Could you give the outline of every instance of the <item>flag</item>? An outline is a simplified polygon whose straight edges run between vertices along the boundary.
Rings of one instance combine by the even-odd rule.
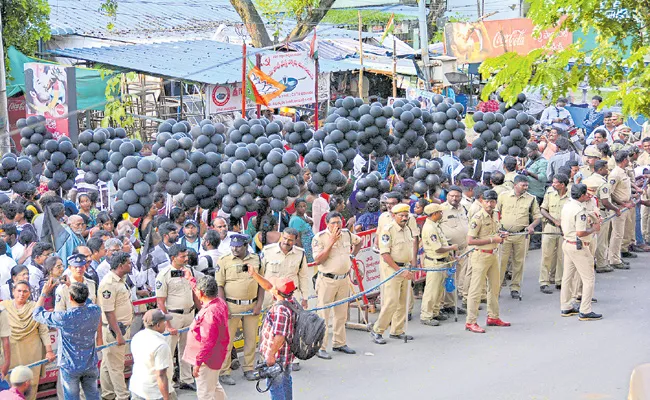
[[[58,252],[64,245],[70,235],[67,231],[52,213],[49,205],[44,207],[43,229],[40,238],[41,241],[47,242],[53,245],[55,252]]]
[[[318,44],[316,32],[316,28],[314,28],[314,34],[310,44],[310,49],[309,54],[310,58],[314,59],[314,60],[318,59]]]
[[[282,94],[286,87],[286,86],[278,82],[263,72],[248,59],[248,69],[246,87],[246,97],[257,104],[261,104],[268,107],[269,102]]]
[[[394,14],[391,14],[391,16],[388,22],[385,30],[380,40],[380,44],[383,44],[384,39],[385,39],[388,34],[393,32],[394,28]]]

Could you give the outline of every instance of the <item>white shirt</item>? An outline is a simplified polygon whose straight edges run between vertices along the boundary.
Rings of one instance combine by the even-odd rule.
[[[212,260],[212,267],[215,268],[217,264],[219,258],[222,254],[219,249],[212,249],[210,250],[206,250],[202,251],[199,255],[198,266],[198,271],[202,271],[209,267],[208,261],[207,261],[206,257],[210,257]]]
[[[575,125],[571,115],[567,109],[563,107],[549,106],[543,112],[540,118],[540,124],[544,126],[549,125],[567,131],[569,127]],[[566,119],[570,122],[568,124],[561,122],[552,122],[552,120],[557,118]]]
[[[5,255],[0,256],[0,284],[5,284],[11,277],[11,269],[17,264],[13,259],[5,254]],[[31,271],[30,274],[31,277]]]
[[[25,250],[25,246],[18,242],[16,242],[14,246],[11,247],[11,250],[14,261],[18,262],[18,261],[23,255]]]
[[[44,278],[44,273],[39,268],[32,264],[28,264],[29,278],[29,283],[33,291],[39,292],[40,287],[40,283]]]
[[[226,237],[220,243],[220,244],[216,250],[216,257],[217,258],[213,257],[214,261],[215,261],[220,257],[231,252],[230,244],[232,235],[238,234],[235,232],[228,231]],[[248,249],[250,253],[255,252],[249,243]],[[202,251],[202,254],[208,254],[206,253]]]
[[[11,296],[9,286],[7,283],[0,285],[0,301],[9,300],[11,299]]]
[[[100,283],[103,279],[105,275],[106,276],[110,270],[110,265],[107,260],[103,260],[96,268],[96,271],[98,275]]]
[[[163,335],[151,329],[147,328],[137,333],[136,333],[131,342],[131,349],[133,361],[132,374],[129,385],[129,390],[139,396],[147,399],[162,398],[157,382],[158,371],[166,369],[170,393],[174,392],[172,384],[173,368],[172,353],[168,342]]]

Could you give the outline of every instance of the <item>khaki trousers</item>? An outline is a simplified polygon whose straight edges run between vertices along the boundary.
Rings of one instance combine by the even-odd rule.
[[[443,301],[444,307],[455,307],[456,303],[456,299],[454,299],[454,295],[461,294],[461,296],[464,292],[464,287],[469,285],[469,280],[466,280],[467,269],[468,263],[468,257],[464,257],[460,259],[456,266],[455,280],[456,292],[450,292],[444,291]],[[457,253],[458,255],[462,254],[467,251],[467,246],[459,249]],[[444,266],[447,267],[451,267],[451,263]]]
[[[332,329],[332,339],[333,347],[341,347],[346,345],[346,335],[345,326],[348,314],[348,302],[331,308],[324,309],[318,311],[319,316],[325,320],[326,326],[326,331],[321,350],[326,350],[329,345],[329,333],[330,315],[333,314]],[[316,285],[316,291],[318,299],[318,307],[322,307],[326,305],[346,298],[350,296],[350,287],[348,278],[336,280],[329,278],[319,274]]]
[[[520,286],[523,275],[524,261],[527,242],[527,237],[524,235],[518,235],[516,236],[510,236],[506,238],[501,247],[501,252],[502,250],[500,272],[501,282],[504,280],[509,258],[510,260],[512,255],[512,278],[510,288],[511,291],[520,291]]]
[[[623,216],[625,217],[625,226],[622,245],[622,251],[629,252],[629,246],[635,243],[636,215],[636,209],[632,208],[626,212]]]
[[[641,206],[641,225],[642,233],[644,240],[646,244],[650,244],[650,208],[645,206]]]
[[[497,253],[492,254],[484,253],[478,250],[471,254],[471,263],[473,271],[468,296],[468,303],[466,323],[472,324],[477,322],[479,307],[482,293],[485,291],[486,281],[489,286],[487,293],[487,310],[489,318],[499,318],[499,308],[498,299],[501,286],[502,277],[500,270]]]
[[[443,297],[445,294],[444,281],[447,275],[446,270],[441,272],[427,272],[425,286],[422,298],[420,320],[430,320],[439,315],[440,310],[442,303]],[[425,268],[440,268],[434,264],[435,265],[425,265]]]
[[[128,344],[124,346],[113,346],[102,350],[102,357],[100,371],[101,397],[104,398],[122,400],[128,400],[130,397],[130,393],[127,387],[124,376],[125,362],[125,356]],[[104,345],[117,341],[110,331],[108,326],[104,325],[102,331]],[[129,326],[123,339],[130,340],[130,328]]]
[[[237,330],[241,322],[242,323],[244,339],[244,362],[242,368],[244,372],[253,370],[255,357],[256,342],[260,315],[232,316],[232,314],[236,314],[254,310],[257,301],[250,305],[239,305],[231,303],[227,303],[231,316],[228,321],[228,327],[230,340],[227,351],[227,355],[221,368],[221,375],[230,375],[231,371],[230,369],[232,360],[230,356],[234,343]]]
[[[199,375],[196,379],[197,397],[198,400],[226,400],[227,398],[226,394],[219,381],[220,371],[211,369],[206,365],[202,365],[199,371]]]
[[[471,259],[472,259],[471,255],[464,258],[466,261],[465,274],[464,283],[462,291],[462,295],[465,303],[467,303],[468,296],[471,282],[472,272],[472,264]],[[484,291],[481,295],[481,299],[487,299],[487,286],[488,285],[484,286]]]
[[[596,246],[595,255],[595,262],[596,268],[605,268],[608,264],[608,248],[610,240],[610,235],[612,223],[612,220],[610,220],[601,225],[601,229],[597,234]]]
[[[542,262],[540,268],[539,282],[540,286],[558,284],[562,281],[563,267],[563,255],[561,246],[563,239],[561,235],[542,235],[541,243],[542,249]],[[561,233],[561,229],[548,224],[544,227],[543,232]]]
[[[184,354],[187,341],[188,332],[184,332],[176,335],[169,335],[167,340],[170,344],[172,355],[178,345],[178,349],[179,359],[182,359],[182,355]],[[186,314],[176,314],[172,313],[172,319],[170,322],[172,328],[179,330],[190,326],[194,317],[194,312]],[[192,375],[191,365],[186,362],[181,360],[180,363],[180,383],[184,383],[189,384],[194,383],[194,379]]]
[[[622,264],[621,255],[623,241],[624,231],[626,227],[626,217],[631,211],[629,210],[619,217],[616,217],[611,220],[611,234],[609,244],[609,251],[608,258],[610,265],[618,264]]]
[[[563,244],[564,262],[564,273],[561,292],[560,296],[561,300],[561,310],[565,311],[572,309],[575,298],[571,286],[571,282],[575,282],[575,275],[578,275],[582,284],[582,298],[580,308],[580,313],[586,314],[592,311],[591,301],[594,293],[595,277],[593,255],[586,245],[582,250],[576,249],[576,245],[571,244],[565,241]]]
[[[383,285],[383,290],[381,296],[381,310],[373,329],[376,334],[383,334],[390,324],[391,327],[390,334],[395,335],[403,334],[406,320],[406,305],[408,293],[408,285],[409,281],[400,275],[397,275]],[[394,273],[393,269],[385,265],[383,261],[380,265],[381,279],[385,279]]]

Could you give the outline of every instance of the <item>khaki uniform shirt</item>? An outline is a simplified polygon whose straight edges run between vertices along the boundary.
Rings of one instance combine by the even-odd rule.
[[[581,182],[584,182],[584,180],[594,174],[589,165],[585,164],[586,165],[582,165],[579,169],[579,173],[581,176]]]
[[[601,210],[603,215],[607,215],[609,211],[605,207],[602,202],[604,199],[611,201],[611,186],[609,182],[606,178],[598,174],[593,175],[598,179],[601,183],[596,192],[596,198],[598,202],[599,209]]]
[[[468,221],[471,220],[472,217],[481,210],[482,210],[482,206],[479,200],[475,200],[472,204],[470,208],[468,210]]]
[[[643,166],[645,166],[650,165],[650,154],[644,151],[639,155],[639,156],[637,160],[638,165]]]
[[[118,323],[121,322],[125,325],[130,325],[133,318],[133,307],[131,303],[131,292],[127,286],[125,278],[121,279],[112,271],[109,271],[100,282],[98,290],[98,304],[102,310],[102,320],[103,324],[108,324],[105,313],[108,312],[114,312]]]
[[[568,241],[575,242],[577,237],[576,232],[579,231],[586,231],[588,228],[588,213],[583,204],[576,200],[570,199],[563,208],[561,214],[561,223],[564,239]],[[592,234],[584,237],[580,238],[583,242],[590,242],[592,239]]]
[[[570,198],[568,191],[562,196],[554,189],[551,188],[551,190],[547,191],[545,195],[542,203],[541,208],[545,210],[554,218],[559,220],[561,216],[561,211],[564,205]],[[551,226],[550,221],[545,221]]]
[[[415,236],[408,224],[403,228],[393,221],[391,224],[386,225],[380,233],[379,248],[381,254],[390,254],[393,260],[397,263],[410,263],[414,257],[413,246]],[[387,265],[384,260],[380,258],[382,265]]]
[[[630,200],[631,196],[631,180],[625,171],[617,165],[610,173],[608,177],[611,188],[611,197],[614,201],[619,202],[626,202]]]
[[[265,273],[264,277],[267,279],[284,277],[292,279],[301,295],[301,299],[307,299],[309,296],[309,290],[311,283],[311,279],[307,260],[303,249],[295,245],[286,255],[281,249],[279,243],[275,243],[265,246],[261,254],[262,264]]]
[[[460,206],[461,206],[467,209],[468,208],[470,207],[474,200],[468,197],[463,194],[461,199]]]
[[[342,275],[348,273],[352,265],[352,262],[350,257],[353,247],[361,242],[361,238],[345,229],[342,229],[340,237],[332,247],[326,260],[318,266],[318,271],[322,273],[328,273],[338,275]],[[327,246],[330,240],[331,234],[329,230],[325,229],[317,234],[312,241],[312,249],[315,257],[323,251]]]
[[[4,306],[0,306],[0,338],[9,338],[11,334],[11,330],[8,317],[8,313],[4,308]],[[4,360],[3,347],[0,341],[0,365],[4,365]],[[8,377],[4,378],[8,380]]]
[[[223,287],[225,298],[237,300],[251,300],[257,298],[258,284],[247,272],[242,270],[246,263],[251,267],[256,269],[260,275],[264,275],[264,270],[260,265],[260,258],[255,254],[249,253],[242,259],[233,256],[231,252],[219,258],[217,271],[215,277],[217,285]]]
[[[165,298],[165,305],[168,310],[182,310],[187,313],[193,308],[194,304],[191,285],[189,281],[184,278],[184,271],[175,269],[171,264],[160,270],[156,278],[155,289],[156,287],[156,297]]]
[[[69,288],[67,284],[59,284],[55,291],[55,300],[54,311],[64,311],[69,310],[72,306],[70,298]],[[89,292],[89,298],[93,303],[97,303],[96,293],[95,282],[91,280],[84,277],[83,282],[88,288]],[[68,277],[71,283],[75,283],[71,276]]]
[[[515,186],[510,187],[506,187],[505,183],[503,184],[494,186],[492,190],[494,190],[497,194],[498,195],[511,189]]]
[[[508,190],[510,190],[514,188],[514,178],[516,177],[517,173],[513,171],[514,172],[507,172],[505,175],[504,182],[502,186],[506,188]]]
[[[533,220],[541,217],[540,209],[535,196],[528,193],[524,193],[520,196],[516,196],[514,189],[499,195],[495,211],[499,212],[501,217],[501,226],[506,230],[510,232],[520,232],[530,225]]]
[[[376,233],[377,232],[378,236],[383,229],[384,225],[385,225],[393,221],[392,215],[390,212],[386,211],[379,216]],[[411,229],[415,236],[419,236],[420,232],[417,222],[416,218],[413,214],[409,214],[408,225]]]
[[[438,249],[449,246],[448,242],[439,223],[435,222],[428,218],[427,218],[422,229],[422,243],[425,256],[425,260],[424,262],[425,266],[431,266],[436,264],[449,255],[449,252],[441,253],[437,252]]]
[[[467,246],[467,234],[469,223],[467,208],[460,204],[458,208],[455,208],[448,203],[444,203],[445,208],[442,213],[442,219],[438,222],[445,236],[451,244],[457,244],[461,249]],[[423,241],[424,239],[424,233],[423,235]]]
[[[482,207],[481,210],[472,217],[469,225],[468,236],[477,239],[486,239],[495,236],[498,232],[497,212],[493,212],[490,216]],[[498,243],[493,243],[480,246],[475,246],[476,248],[484,250],[491,250],[497,247]]]

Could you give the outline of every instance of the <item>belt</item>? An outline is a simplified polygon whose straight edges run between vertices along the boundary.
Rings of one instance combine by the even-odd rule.
[[[187,311],[186,311],[183,309],[170,309],[166,310],[170,313],[179,314],[188,314],[195,310],[193,306]]]
[[[564,240],[568,243],[573,245],[577,245],[577,242],[575,241]],[[585,241],[582,242],[583,246],[589,246],[590,244],[590,242],[583,242]]]
[[[338,275],[329,273],[325,273],[319,272],[319,274],[325,277],[335,280],[339,280],[344,279],[348,276],[349,272],[345,273],[346,274]]]
[[[435,261],[444,261],[448,258],[447,257],[439,258],[433,258],[426,256],[425,257],[426,260]]]
[[[522,228],[522,229],[517,231],[505,230],[506,232],[511,233],[520,233],[524,231],[525,229],[526,228]]]
[[[494,254],[497,250],[496,248],[494,249],[487,250],[483,249],[479,249],[479,250],[481,253]]]
[[[250,305],[257,301],[257,298],[255,298],[248,300],[242,300],[232,299],[226,298],[226,301],[234,304],[241,305]]]

